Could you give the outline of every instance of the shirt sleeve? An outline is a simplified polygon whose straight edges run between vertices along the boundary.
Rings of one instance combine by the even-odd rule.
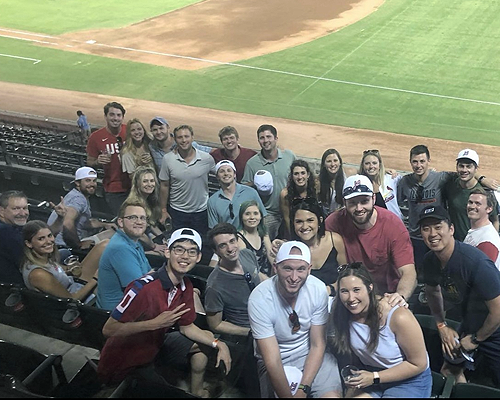
[[[125,152],[127,153],[123,153],[121,157],[122,171],[131,174],[135,172],[136,166],[133,156],[130,152]]]
[[[120,282],[122,288],[126,287],[129,283],[141,277],[143,274],[141,267],[137,262],[137,258],[134,252],[124,246],[120,251],[116,251],[111,254],[109,259],[110,263]]]
[[[210,197],[208,202],[207,204],[208,224],[209,229],[212,229],[218,222],[215,206],[214,205],[215,201],[212,200],[212,197]]]
[[[476,246],[476,247],[484,253],[494,262],[495,262],[498,256],[499,252],[497,247],[490,242],[483,242]]]
[[[339,223],[340,211],[335,211],[332,213],[326,218],[325,223],[325,227],[326,231],[335,232],[340,234],[340,229]]]
[[[274,325],[274,321],[270,314],[270,309],[273,307],[265,307],[262,303],[263,299],[258,299],[258,295],[260,294],[257,289],[254,289],[249,299],[248,306],[248,311],[251,329],[254,339],[263,339],[275,336]]]
[[[318,293],[316,306],[313,312],[311,320],[311,325],[323,325],[327,323],[329,314],[328,311],[328,293],[325,285],[321,285],[321,287],[318,287]]]
[[[167,154],[165,154],[162,160],[161,164],[161,168],[159,174],[159,179],[162,181],[169,181],[170,179],[170,171],[168,167],[167,156]]]
[[[206,288],[205,295],[205,308],[207,312],[218,313],[218,312],[222,312],[224,308],[224,304],[221,298],[220,293],[213,288],[213,287],[210,286]]]
[[[96,144],[96,139],[94,135],[91,135],[88,141],[86,149],[87,154],[91,157],[96,158],[99,156],[99,150]]]
[[[253,183],[253,177],[255,173],[252,168],[250,162],[251,158],[250,160],[248,160],[246,165],[244,171],[243,177],[241,183],[245,184],[250,183],[254,184]]]
[[[409,235],[408,231],[400,219],[394,214],[394,218],[390,217],[395,221],[390,224],[395,228],[390,231],[393,236],[393,239],[391,243],[391,251],[394,264],[397,268],[410,264],[414,264],[414,256],[413,247]]]

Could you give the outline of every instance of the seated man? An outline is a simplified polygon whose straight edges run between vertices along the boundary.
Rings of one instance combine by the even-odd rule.
[[[257,286],[250,296],[248,309],[253,336],[256,340],[261,392],[261,397],[291,397],[291,390],[284,367],[295,367],[303,373],[296,397],[341,397],[342,387],[336,360],[330,352],[326,352],[326,325],[328,318],[328,295],[324,283],[310,274],[311,266],[311,256],[309,248],[303,242],[291,241],[283,243],[278,252],[274,266],[276,275]]]
[[[227,345],[214,337],[210,331],[202,330],[193,323],[196,317],[193,299],[193,287],[190,280],[184,276],[200,261],[202,243],[200,235],[194,229],[182,228],[173,232],[168,243],[168,249],[164,252],[169,261],[156,272],[145,276],[130,283],[121,302],[114,310],[103,328],[103,333],[108,339],[102,351],[98,367],[98,376],[103,383],[118,383],[129,375],[139,375],[145,379],[157,382],[165,382],[163,377],[154,369],[155,358],[160,354],[167,363],[175,361],[187,361],[190,355],[191,369],[191,393],[200,396],[204,396],[203,383],[207,358],[204,353],[213,348],[218,351],[217,355],[216,368],[223,360],[228,373],[231,368],[231,359]],[[170,330],[174,325],[178,327],[179,331]]]

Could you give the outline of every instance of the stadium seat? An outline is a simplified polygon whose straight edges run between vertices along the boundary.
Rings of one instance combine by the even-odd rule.
[[[82,322],[82,327],[84,334],[83,341],[81,345],[101,350],[106,340],[102,332],[103,327],[111,314],[111,312],[97,307],[80,304],[78,304],[78,308]]]
[[[471,383],[456,383],[451,392],[450,398],[476,398],[474,399],[483,398],[500,398],[500,389],[482,385]]]
[[[21,290],[23,289],[18,285],[6,283],[0,283],[0,323],[23,329],[31,323],[31,318],[28,314],[22,301]],[[34,327],[34,332],[38,333],[42,333],[42,330]]]

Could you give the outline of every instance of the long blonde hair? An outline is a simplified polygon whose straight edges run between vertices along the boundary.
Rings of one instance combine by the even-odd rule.
[[[147,166],[141,166],[136,169],[132,178],[132,187],[126,201],[129,202],[134,202],[143,204],[150,224],[152,225],[156,225],[162,214],[159,199],[159,182],[154,168]],[[155,189],[149,196],[145,197],[140,190],[141,183],[144,176],[149,173],[154,177],[155,183]]]
[[[369,156],[373,156],[377,158],[379,162],[379,172],[377,176],[378,181],[374,183],[378,183],[379,185],[383,185],[385,173],[385,168],[379,151],[377,150],[367,150],[362,153],[364,154],[363,155],[360,164],[359,171],[358,173],[363,175],[368,176],[364,171],[364,164],[365,158]]]
[[[126,137],[124,146],[121,153],[125,153],[129,152],[132,153],[136,162],[136,165],[138,165],[137,159],[138,157],[138,149],[142,147],[149,153],[149,143],[151,142],[152,138],[143,123],[139,119],[135,118],[128,121],[126,127]],[[134,145],[133,139],[131,135],[131,124],[137,123],[141,125],[144,131],[144,135],[141,146],[139,148]]]
[[[36,252],[31,248],[26,245],[26,242],[30,242],[38,233],[42,229],[50,229],[48,225],[44,222],[39,220],[34,220],[28,222],[23,228],[22,232],[23,234],[23,259],[21,263],[21,270],[30,265],[36,265],[46,269],[48,269],[48,264],[56,264],[59,260],[59,255],[58,251],[57,246],[54,245],[54,251],[49,255],[48,262],[45,259],[38,256]]]

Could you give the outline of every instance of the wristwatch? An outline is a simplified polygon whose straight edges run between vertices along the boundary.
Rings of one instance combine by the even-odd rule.
[[[310,386],[308,385],[300,384],[299,387],[299,389],[303,390],[308,397],[310,395],[312,390]]]
[[[471,333],[471,343],[473,343],[475,345],[479,345],[480,343],[477,339],[477,333],[473,333],[472,335]]]
[[[380,378],[379,373],[375,371],[374,373],[373,371],[373,384],[380,384]]]

